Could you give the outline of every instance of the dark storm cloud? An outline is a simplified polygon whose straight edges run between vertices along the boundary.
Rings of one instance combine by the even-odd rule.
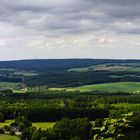
[[[0,22],[6,22],[14,26],[20,26],[24,28],[28,28],[34,30],[46,32],[50,32],[55,35],[75,34],[87,33],[91,31],[110,30],[114,32],[134,34],[139,34],[140,32],[139,26],[137,26],[140,22],[138,19],[140,18],[140,0],[56,0],[42,0],[38,1],[30,0],[21,0],[23,1],[15,0],[0,0]]]

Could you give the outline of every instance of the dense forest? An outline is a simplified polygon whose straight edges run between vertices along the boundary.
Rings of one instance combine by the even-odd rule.
[[[17,123],[10,124],[14,126],[16,125],[20,127],[20,131],[22,131],[22,136],[20,137],[24,140],[26,138],[33,140],[32,136],[37,138],[34,139],[39,140],[43,137],[51,140],[60,139],[79,139],[83,140],[92,138],[95,139],[101,139],[102,136],[106,138],[111,137],[116,137],[116,139],[126,139],[130,136],[136,139],[140,138],[139,137],[140,121],[139,117],[140,115],[140,95],[133,95],[130,93],[113,93],[111,94],[98,92],[98,93],[91,92],[85,93],[76,92],[58,91],[52,91],[36,89],[36,91],[32,91],[25,93],[8,93],[10,94],[5,93],[1,93],[0,104],[1,104],[0,109],[1,115],[0,113],[1,123],[8,119],[16,119],[20,117],[25,117],[27,122],[25,124],[28,122],[57,122],[54,127],[46,131],[32,127],[31,128],[31,124],[28,126],[24,126],[22,123],[22,119]],[[107,125],[104,131],[97,133],[96,127],[103,127],[106,121]],[[111,131],[108,125],[112,128],[112,123],[116,123],[112,131],[107,133],[111,133],[106,135],[105,131]],[[130,115],[130,117],[122,116],[124,114],[128,114],[133,111],[133,115]],[[120,133],[124,134],[119,137],[116,135]],[[128,118],[128,122],[124,120]],[[110,122],[110,120],[114,121],[116,122]],[[135,127],[135,134],[133,131]],[[117,131],[121,128],[122,130]],[[127,125],[132,127],[127,127]],[[129,134],[127,129],[129,129]],[[31,132],[28,130],[32,130]],[[131,133],[134,135],[132,136]],[[61,133],[61,135],[58,134]]]

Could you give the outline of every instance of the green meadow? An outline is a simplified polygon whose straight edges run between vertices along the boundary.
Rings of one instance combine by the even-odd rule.
[[[51,128],[55,125],[55,122],[33,122],[32,125],[33,126],[39,129],[40,127],[43,131],[44,130]]]
[[[140,91],[140,82],[117,82],[115,83],[110,83],[100,84],[88,85],[77,87],[71,88],[67,88],[67,90],[81,90],[79,91],[84,92],[88,91],[86,92],[95,91],[104,91],[113,92],[117,92],[121,91],[124,92],[128,92],[139,93]]]
[[[20,83],[10,82],[0,82],[0,87],[5,88],[14,88]]]
[[[0,140],[20,140],[20,138],[16,136],[5,135],[1,135],[0,133]]]
[[[14,123],[14,120],[7,120],[4,122],[0,122],[0,128],[6,125],[10,125],[13,121]]]
[[[32,125],[33,126],[39,129],[40,128],[43,130],[45,130],[49,128],[52,128],[55,124],[55,122],[33,122]],[[13,122],[15,121],[13,120],[7,120],[4,122],[0,123],[0,128],[4,127],[5,125],[9,125]],[[0,140],[1,140],[1,139],[0,138]]]

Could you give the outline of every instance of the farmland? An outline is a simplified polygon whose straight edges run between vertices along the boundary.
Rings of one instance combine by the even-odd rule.
[[[3,140],[20,140],[20,138],[16,136],[5,135],[1,135],[0,133],[0,139]]]
[[[139,63],[120,63],[122,64],[114,63],[107,63],[105,64],[100,64],[92,66],[80,68],[72,68],[67,71],[71,71],[80,72],[95,71],[125,71],[138,72],[140,71],[140,67]]]
[[[5,122],[1,122],[0,124],[0,128],[4,127],[5,125],[9,125],[13,122],[15,121],[13,120],[6,120]]]
[[[33,126],[39,129],[40,127],[43,131],[44,130],[51,128],[55,125],[55,122],[33,122],[32,125]]]
[[[0,87],[3,88],[16,88],[18,84],[19,84],[21,83],[9,82],[0,82]]]
[[[56,122],[33,122],[32,125],[33,126],[39,129],[40,128],[43,130],[45,130],[53,127],[55,123]],[[5,122],[1,122],[0,124],[0,128],[4,127],[5,125],[9,125],[15,121],[13,120],[6,120]]]
[[[122,92],[126,92],[139,93],[140,91],[140,82],[119,82],[115,83],[109,83],[101,84],[89,85],[73,88],[68,88],[68,90],[78,90],[82,92],[98,91],[111,92],[120,92],[118,91]]]

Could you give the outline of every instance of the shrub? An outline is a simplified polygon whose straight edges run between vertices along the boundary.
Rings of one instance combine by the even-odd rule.
[[[0,134],[4,134],[4,130],[2,129],[0,129]]]
[[[3,127],[5,131],[9,132],[10,130],[10,126],[6,125]]]
[[[10,135],[15,135],[15,132],[11,130],[10,133]]]

